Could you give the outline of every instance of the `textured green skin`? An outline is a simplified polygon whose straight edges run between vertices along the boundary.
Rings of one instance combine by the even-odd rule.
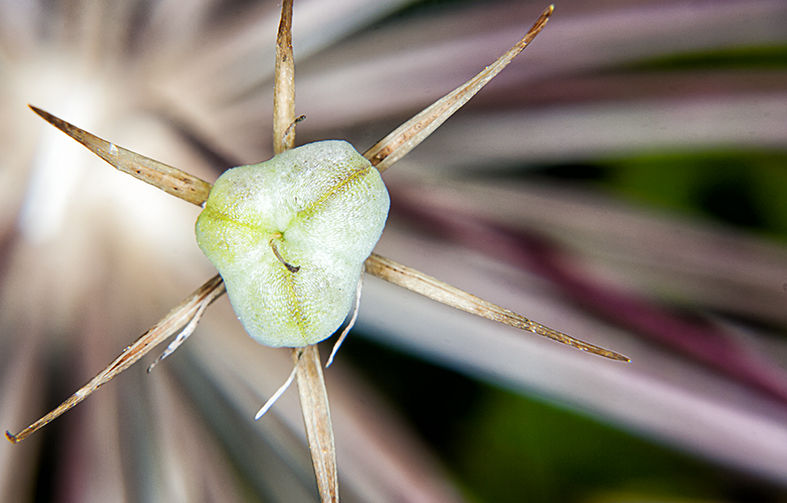
[[[271,347],[300,347],[318,342],[330,336],[341,324],[351,307],[364,262],[380,238],[389,211],[389,196],[378,171],[347,142],[333,140],[313,143],[288,151],[260,164],[237,167],[226,172],[216,181],[205,207],[195,224],[198,245],[221,274],[234,310],[247,331],[258,342]],[[292,273],[277,256],[271,245],[271,239],[284,262],[300,269]]]

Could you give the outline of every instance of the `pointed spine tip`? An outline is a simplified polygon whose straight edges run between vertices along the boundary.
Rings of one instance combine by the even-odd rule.
[[[544,10],[539,18],[535,23],[534,27],[541,25],[539,29],[543,27],[550,18],[554,11],[554,4],[551,4]]]
[[[29,104],[28,103],[28,107],[36,114],[47,122],[62,130],[62,126],[58,125],[58,122],[65,122],[60,120],[56,117],[49,113],[33,105]]]
[[[45,119],[49,114],[43,110],[31,104],[28,104],[28,107],[35,113],[41,117]]]
[[[545,23],[550,17],[553,14],[554,10],[554,4],[550,4],[545,10],[540,17],[539,21],[543,21]]]
[[[612,354],[610,358],[614,360],[619,361],[626,363],[631,363],[631,359],[628,357],[619,353],[611,352]]]

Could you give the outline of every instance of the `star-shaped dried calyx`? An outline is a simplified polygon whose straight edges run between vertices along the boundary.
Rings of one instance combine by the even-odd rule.
[[[509,63],[540,32],[554,9],[550,5],[523,39],[492,64],[470,80],[412,118],[363,154],[379,171],[383,171],[416,146],[465,103]],[[211,190],[211,184],[180,170],[131,151],[104,140],[42,110],[31,106],[37,114],[115,167],[184,200],[201,206],[207,201]],[[187,324],[202,304],[211,302],[224,292],[224,283],[218,278],[212,278],[134,343],[112,364],[99,374],[103,379],[92,381],[74,394],[80,398],[76,402],[70,399],[46,416],[16,435],[6,434],[10,440],[17,442],[72,407],[102,385]],[[449,300],[468,296],[465,292],[438,287],[440,294],[434,293],[434,279],[403,266],[391,267],[392,261],[383,264],[380,256],[372,255],[366,261],[368,272],[449,305],[556,340],[611,359],[629,361],[627,357],[576,339],[523,318],[514,322],[506,316],[492,315],[493,310],[509,311],[484,301],[476,307],[467,307],[467,300],[453,302]],[[117,365],[121,358],[123,365]]]
[[[68,410],[176,332],[182,331],[162,356],[169,354],[192,332],[207,305],[228,290],[234,306],[251,335],[264,344],[279,346],[300,346],[293,351],[306,427],[322,501],[339,501],[332,433],[319,355],[313,343],[331,334],[349,310],[362,265],[369,273],[443,303],[613,360],[630,361],[625,356],[572,338],[384,257],[370,253],[379,237],[387,213],[388,197],[379,175],[428,136],[506,66],[542,30],[553,10],[550,5],[522,40],[476,76],[419,113],[360,156],[350,145],[321,141],[281,155],[294,145],[294,102],[291,27],[292,1],[284,0],[277,47],[276,84],[274,88],[274,151],[281,156],[256,166],[236,168],[220,178],[212,193],[210,184],[177,169],[115,145],[32,106],[37,114],[119,169],[198,206],[208,203],[197,226],[198,242],[225,278],[213,277],[144,334],[103,371],[54,410],[16,435],[5,432],[10,441],[16,443]],[[335,164],[314,161],[313,155],[330,150]],[[338,189],[356,173],[360,174],[357,185],[348,182],[346,193]],[[287,310],[302,311],[285,321]],[[303,307],[323,294],[315,306]],[[319,274],[314,264],[325,261]],[[277,298],[273,303],[254,301]],[[342,294],[328,293],[332,287]]]

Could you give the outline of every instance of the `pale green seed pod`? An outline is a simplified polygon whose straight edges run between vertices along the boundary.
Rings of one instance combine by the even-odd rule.
[[[222,276],[233,308],[247,331],[258,342],[271,347],[300,347],[318,342],[328,337],[339,327],[351,308],[356,287],[365,261],[380,238],[389,211],[389,196],[378,171],[346,141],[331,140],[308,144],[288,151],[260,164],[238,167],[227,171],[217,180],[195,226],[198,245]]]

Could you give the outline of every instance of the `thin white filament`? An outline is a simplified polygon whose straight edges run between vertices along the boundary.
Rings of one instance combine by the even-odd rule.
[[[199,306],[199,308],[186,326],[168,346],[162,354],[148,367],[147,372],[151,372],[158,363],[173,353],[195,330],[205,310],[212,301],[214,297],[211,296],[206,298]]]
[[[300,354],[298,360],[293,369],[290,375],[283,385],[276,391],[255,415],[255,421],[260,419],[275,403],[289,387],[295,379],[297,371],[301,361]]]
[[[335,356],[339,348],[347,336],[350,330],[353,328],[358,316],[363,279],[363,272],[359,279],[356,290],[355,301],[352,316],[348,324],[342,332],[336,342],[326,364],[326,370],[332,364]]]

